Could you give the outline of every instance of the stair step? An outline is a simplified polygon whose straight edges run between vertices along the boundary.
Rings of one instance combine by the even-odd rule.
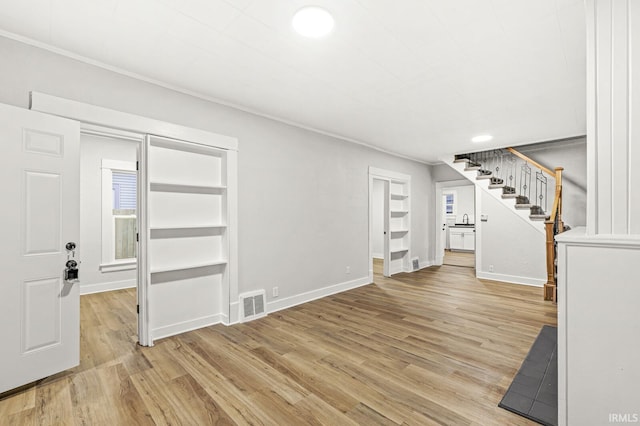
[[[465,167],[464,171],[476,171],[481,169],[481,166],[467,166],[469,167]]]
[[[517,194],[502,194],[502,198],[505,199],[513,199],[517,197]]]
[[[492,175],[490,174],[486,175],[480,175],[475,178],[478,180],[480,180],[491,179]]]
[[[515,208],[518,209],[530,209],[532,205],[533,204],[515,204]]]
[[[490,189],[494,189],[501,188],[505,187],[506,184],[504,183],[500,183],[502,184],[490,184],[488,188]],[[503,197],[504,198],[505,198],[504,194]],[[515,195],[514,193],[513,195]]]
[[[465,162],[465,163],[471,161],[467,158],[459,158],[461,159],[456,159],[455,158],[454,163],[458,163]]]
[[[529,215],[529,217],[531,220],[538,221],[545,221],[546,219],[546,215]]]

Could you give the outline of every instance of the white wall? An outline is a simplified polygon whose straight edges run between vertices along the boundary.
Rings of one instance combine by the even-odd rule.
[[[372,224],[372,232],[373,258],[383,259],[384,255],[384,184],[383,180],[373,179],[373,201]]]
[[[105,272],[100,272],[100,265],[102,258],[102,159],[118,160],[135,162],[137,144],[133,142],[87,135],[81,135],[80,193],[80,204],[81,214],[80,239],[78,243],[79,255],[82,262],[80,266],[80,285],[82,294],[128,287],[136,286],[136,270]]]
[[[640,323],[638,265],[640,261],[640,185],[638,141],[640,92],[640,9],[638,2],[621,2],[613,0],[587,0],[585,4],[587,29],[587,227],[558,235],[558,425],[640,423]]]
[[[497,200],[485,191],[478,188],[477,193],[479,200],[477,208],[478,216],[476,223],[476,246],[481,245],[477,267],[477,277],[510,282],[542,286],[546,280],[546,265],[545,236],[534,229],[520,217],[513,213],[510,208]],[[485,223],[480,220],[481,215],[487,215],[488,219]],[[543,227],[543,221],[539,225]]]
[[[423,164],[392,156],[367,148],[173,91],[1,37],[0,52],[3,62],[0,72],[0,102],[24,107],[28,107],[28,91],[32,90],[232,136],[239,138],[239,292],[265,288],[271,302],[271,287],[279,286],[280,306],[286,306],[288,300],[305,300],[305,294],[319,294],[328,286],[362,280],[368,278],[368,167],[372,166],[412,175],[412,255],[420,258],[421,265],[431,263],[434,254],[431,242],[434,226],[433,191],[430,168]]]
[[[586,235],[584,227],[558,235],[558,355],[559,425],[591,425],[614,424],[610,415],[631,416],[629,423],[640,423],[640,332],[640,287],[637,275],[640,262],[640,236],[629,237],[603,236],[596,238]]]

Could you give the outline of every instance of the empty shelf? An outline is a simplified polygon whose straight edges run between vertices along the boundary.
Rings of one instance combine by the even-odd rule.
[[[212,194],[222,194],[226,190],[226,186],[211,186],[191,185],[171,183],[159,182],[150,182],[150,190],[156,192],[170,192],[189,193]]]
[[[396,193],[392,193],[391,195],[391,199],[398,200],[402,200],[408,198],[409,196],[404,194]]]
[[[400,249],[394,249],[389,251],[393,254],[396,253],[406,252],[409,250],[406,248],[402,248]]]
[[[181,265],[151,268],[151,274],[155,274],[162,273],[178,271],[192,269],[202,268],[216,266],[225,265],[228,263],[227,260],[220,260],[198,264],[188,265]]]

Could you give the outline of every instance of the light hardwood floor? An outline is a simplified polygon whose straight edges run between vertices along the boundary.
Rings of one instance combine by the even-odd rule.
[[[308,424],[345,425],[433,425],[525,425],[534,423],[496,407],[543,324],[556,324],[556,306],[542,300],[542,289],[475,280],[472,269],[442,266],[388,279],[376,274],[374,284],[275,313],[256,321],[231,327],[215,326],[158,341],[151,349],[135,345],[135,291],[126,290],[81,297],[82,334],[81,365],[0,400],[0,425],[123,425],[170,424],[174,425],[243,424],[291,425]]]
[[[475,253],[471,252],[463,252],[457,251],[445,250],[444,253],[443,264],[445,265],[466,267],[475,268]]]

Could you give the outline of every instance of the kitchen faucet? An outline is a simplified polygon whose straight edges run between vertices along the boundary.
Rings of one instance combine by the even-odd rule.
[[[463,223],[468,224],[469,224],[469,218],[468,214],[465,213],[463,216]]]

